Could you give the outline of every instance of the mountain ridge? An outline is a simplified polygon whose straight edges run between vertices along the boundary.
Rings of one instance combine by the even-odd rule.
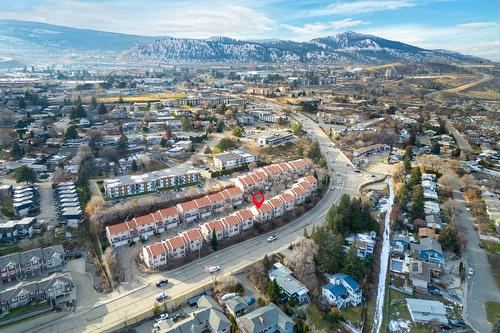
[[[410,62],[438,61],[443,62],[485,62],[486,60],[471,56],[463,55],[453,51],[429,50],[400,42],[384,39],[380,37],[350,31],[328,36],[316,38],[303,42],[276,39],[264,40],[240,40],[224,36],[215,36],[205,39],[178,38],[165,36],[144,36],[69,27],[39,22],[12,20],[0,20],[0,56],[11,57],[15,59],[30,60],[31,53],[37,52],[40,59],[44,55],[50,58],[64,57],[77,63],[79,55],[91,54],[98,60],[105,52],[112,61],[179,63],[289,63],[318,64],[378,64],[397,61]]]

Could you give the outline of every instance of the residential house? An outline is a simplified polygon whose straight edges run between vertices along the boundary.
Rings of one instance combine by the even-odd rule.
[[[1,284],[25,278],[29,276],[36,276],[61,270],[65,263],[65,252],[62,245],[56,245],[43,248],[39,248],[7,255],[0,257],[0,284]]]
[[[225,238],[226,236],[225,224],[223,223],[221,219],[218,219],[208,222],[205,223],[200,226],[202,234],[203,234],[205,241],[210,242],[212,238],[212,234],[215,233],[217,239],[220,240]]]
[[[0,242],[11,242],[22,239],[31,237],[35,230],[38,226],[38,222],[36,217],[27,217],[20,220],[12,220],[4,222],[0,222]]]
[[[436,239],[432,238],[425,238],[421,239],[419,244],[415,243],[411,243],[411,248],[412,252],[416,254],[418,257],[420,259],[427,262],[436,263],[444,267],[445,262],[445,258],[442,250],[441,245]]]
[[[427,323],[432,321],[437,322],[441,324],[448,324],[448,320],[446,314],[446,309],[443,303],[437,301],[418,299],[407,298],[406,300],[409,313],[414,323]]]
[[[174,323],[173,319],[168,319],[160,323],[159,324],[159,333],[184,333],[199,332],[222,333],[231,333],[231,323],[224,313],[221,307],[211,298],[211,297],[203,295],[197,301],[197,309],[189,315],[188,318]]]
[[[4,314],[16,308],[30,304],[38,303],[49,300],[53,300],[57,303],[64,301],[68,301],[75,298],[71,297],[74,285],[70,273],[62,273],[58,274],[55,274],[45,277],[40,280],[31,282],[22,282],[7,288],[0,291],[0,314]]]
[[[237,318],[238,326],[243,333],[294,333],[294,321],[289,317],[277,306],[273,303],[269,304],[259,308],[241,317]]]
[[[234,296],[224,301],[224,303],[229,313],[236,318],[244,314],[248,308],[249,307],[247,303],[242,297],[238,296]]]
[[[293,275],[292,271],[282,264],[278,262],[273,265],[273,269],[268,273],[270,280],[272,281],[276,280],[279,287],[281,291],[285,294],[288,299],[294,299],[299,303],[308,303],[310,300],[309,295],[309,291],[302,282],[298,281]]]
[[[202,233],[200,229],[198,228],[193,228],[195,229],[190,229],[185,231],[180,234],[184,239],[187,247],[187,251],[190,252],[198,251],[202,248],[203,244],[203,240],[204,238]]]
[[[253,227],[253,216],[252,212],[248,209],[243,209],[238,211],[233,214],[235,216],[239,219],[241,227],[241,230],[244,231]]]
[[[362,290],[358,283],[349,275],[342,273],[338,273],[332,276],[327,275],[330,282],[322,287],[322,294],[325,300],[330,306],[334,306],[339,309],[350,306],[357,306],[361,304],[362,300]]]

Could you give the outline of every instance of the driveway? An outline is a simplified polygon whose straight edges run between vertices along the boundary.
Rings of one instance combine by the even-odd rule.
[[[466,208],[466,202],[462,192],[454,191],[453,195],[455,199],[461,206],[458,213],[458,222],[463,235],[466,241],[466,248],[463,256],[468,264],[466,268],[471,267],[474,269],[474,275],[467,277],[468,287],[466,301],[464,305],[464,313],[466,318],[474,329],[479,332],[491,332],[492,328],[487,319],[485,305],[488,300],[500,302],[500,291],[496,284],[489,265],[485,251],[479,247],[479,233],[473,229],[473,218],[470,213]]]

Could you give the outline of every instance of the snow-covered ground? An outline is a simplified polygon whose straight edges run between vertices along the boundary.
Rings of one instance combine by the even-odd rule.
[[[389,196],[384,211],[386,212],[384,221],[385,229],[383,237],[380,265],[380,271],[378,281],[377,296],[375,310],[374,324],[372,328],[372,333],[379,333],[383,319],[383,313],[387,272],[389,259],[390,245],[390,218],[394,200],[394,191],[390,176],[386,181],[389,186]]]

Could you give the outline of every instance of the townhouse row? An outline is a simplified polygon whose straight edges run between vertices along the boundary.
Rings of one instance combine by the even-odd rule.
[[[178,235],[156,243],[149,245],[143,247],[142,256],[145,263],[149,268],[157,268],[167,264],[170,259],[176,259],[184,257],[190,253],[198,251],[206,244],[210,243],[214,233],[217,240],[224,240],[235,236],[253,227],[254,223],[264,223],[274,218],[282,216],[287,212],[293,211],[295,207],[305,202],[306,198],[312,195],[317,188],[317,181],[315,177],[311,176],[307,176],[298,180],[292,187],[281,194],[265,201],[259,209],[255,207],[248,208],[244,208],[222,218],[216,219],[202,224],[197,228],[190,229],[183,232]]]
[[[57,245],[43,248],[39,248],[11,254],[0,257],[0,284],[6,283],[26,278],[31,276],[35,276],[61,270],[65,263],[65,251],[62,245]]]
[[[196,199],[180,203],[174,206],[118,224],[105,227],[108,241],[113,247],[125,245],[131,241],[137,241],[144,236],[149,236],[157,232],[162,232],[177,225],[182,222],[189,223],[195,222],[238,206],[242,204],[245,196],[256,190],[264,190],[270,187],[274,181],[283,181],[285,176],[288,179],[295,179],[311,170],[313,164],[310,159],[306,158],[293,161],[270,165],[250,172],[234,181],[235,187],[231,188]],[[310,193],[304,193],[303,189],[296,184],[284,194],[294,195],[293,204],[300,204]],[[267,219],[272,209],[265,203],[260,210],[266,212],[262,218],[259,213],[259,219]],[[285,195],[285,200],[292,200],[290,196]]]
[[[222,191],[205,196],[198,199],[192,200],[178,204],[176,206],[165,208],[149,214],[137,217],[128,221],[106,227],[106,235],[110,244],[114,247],[125,245],[131,241],[138,241],[141,237],[150,236],[155,233],[159,233],[171,228],[175,227],[182,222],[192,222],[220,212],[227,207],[233,207],[241,205],[243,201],[243,192],[237,188],[229,188]]]
[[[23,282],[0,291],[0,314],[6,313],[16,308],[30,304],[34,304],[49,300],[56,300],[56,303],[60,303],[58,301],[71,294],[74,284],[70,273],[63,273],[53,274],[37,281]]]
[[[269,188],[273,182],[280,181],[284,181],[291,178],[292,180],[304,175],[313,168],[313,162],[308,158],[304,158],[297,160],[270,165],[256,169],[244,175],[238,177],[233,181],[236,187],[242,190],[246,195],[256,190],[260,190]]]

